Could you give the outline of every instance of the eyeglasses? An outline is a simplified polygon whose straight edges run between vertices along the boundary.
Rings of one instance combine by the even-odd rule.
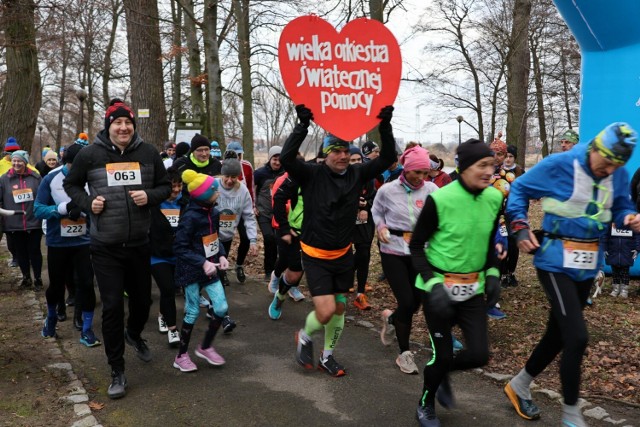
[[[210,152],[210,148],[205,147],[201,147],[197,149],[196,148],[195,152],[202,153],[208,153]]]

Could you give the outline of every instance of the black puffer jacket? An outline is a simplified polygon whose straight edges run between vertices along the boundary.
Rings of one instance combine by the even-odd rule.
[[[139,246],[147,243],[150,224],[150,207],[158,205],[170,195],[171,187],[164,165],[156,148],[146,143],[135,132],[131,143],[121,152],[109,139],[107,130],[103,130],[97,135],[93,144],[81,150],[74,159],[72,167],[63,184],[65,191],[85,212],[91,212],[91,203],[98,195],[105,198],[105,207],[100,215],[91,214],[90,236],[92,244],[107,245]],[[136,162],[140,165],[142,185],[108,186],[106,164]],[[133,190],[145,190],[148,200],[147,206],[138,207],[128,193]],[[88,184],[89,194],[84,191],[84,184]]]

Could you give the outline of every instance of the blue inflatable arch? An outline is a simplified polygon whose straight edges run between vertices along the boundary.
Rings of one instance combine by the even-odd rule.
[[[636,131],[640,131],[640,0],[554,0],[560,13],[578,42],[582,54],[580,120],[579,127],[580,143],[587,143],[608,124],[620,121],[629,123]],[[626,166],[631,177],[640,165],[640,147],[639,146]],[[631,269],[634,276],[640,275],[640,261]]]

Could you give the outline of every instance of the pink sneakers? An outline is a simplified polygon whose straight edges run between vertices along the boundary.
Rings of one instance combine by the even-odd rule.
[[[191,360],[188,353],[185,352],[184,354],[177,356],[174,360],[173,367],[178,369],[182,372],[192,372],[197,370],[198,368]]]
[[[206,360],[209,364],[217,366],[223,365],[225,364],[225,360],[222,356],[218,354],[212,346],[206,349],[202,349],[200,344],[195,351],[196,356]]]

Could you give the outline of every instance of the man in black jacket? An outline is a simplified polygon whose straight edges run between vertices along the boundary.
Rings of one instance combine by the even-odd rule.
[[[380,156],[366,163],[350,165],[349,143],[329,134],[322,145],[327,156],[324,164],[309,164],[295,159],[300,147],[308,132],[307,128],[313,118],[312,111],[300,104],[296,109],[300,123],[298,123],[284,145],[280,158],[282,164],[290,177],[299,183],[302,190],[304,211],[300,243],[302,250],[302,259],[315,309],[307,316],[305,327],[296,334],[297,345],[296,360],[305,368],[310,369],[314,367],[312,333],[325,329],[325,345],[318,367],[337,377],[346,374],[345,368],[333,358],[333,350],[343,330],[346,301],[345,293],[353,286],[354,274],[354,262],[351,244],[362,186],[389,167],[396,160],[395,143],[390,122],[394,107],[384,107],[378,116],[381,120],[379,127],[382,145]],[[280,288],[283,295],[288,290]]]
[[[149,314],[151,298],[150,251],[148,234],[150,226],[150,207],[158,205],[170,195],[171,187],[161,158],[155,147],[142,141],[135,131],[135,118],[131,108],[117,98],[110,102],[105,115],[105,128],[97,135],[93,144],[79,152],[74,161],[74,166],[64,181],[64,189],[74,202],[90,215],[91,258],[103,305],[102,328],[106,355],[112,370],[112,381],[107,394],[112,399],[123,397],[126,392],[127,383],[124,374],[124,343],[132,345],[138,357],[146,362],[151,361],[151,354],[141,335]],[[125,330],[124,319],[124,292],[128,294],[129,316]],[[88,184],[89,194],[84,191]]]

